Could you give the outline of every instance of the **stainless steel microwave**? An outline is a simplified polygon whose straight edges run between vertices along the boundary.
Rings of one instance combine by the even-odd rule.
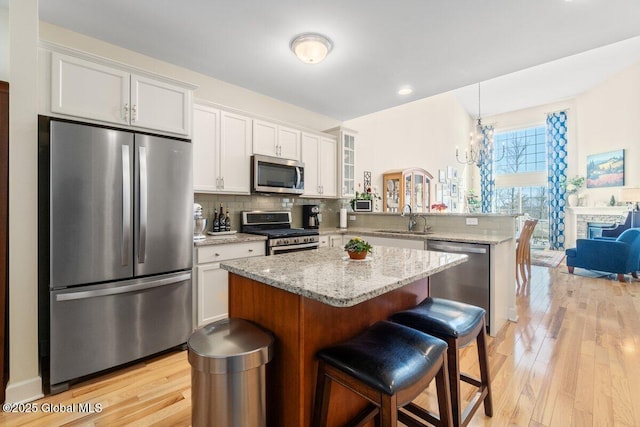
[[[366,199],[358,199],[360,200],[355,200],[353,206],[353,210],[356,212],[372,212],[373,208],[372,200]]]
[[[276,193],[300,195],[304,193],[304,163],[294,160],[285,159],[261,155],[252,155],[252,188],[253,192],[266,193]]]

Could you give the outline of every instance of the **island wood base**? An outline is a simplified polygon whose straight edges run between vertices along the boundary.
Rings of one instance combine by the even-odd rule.
[[[267,425],[274,427],[306,427],[310,425],[313,403],[317,365],[315,355],[318,350],[351,337],[377,321],[385,319],[394,312],[413,307],[428,296],[428,277],[352,307],[341,308],[328,305],[235,274],[229,273],[229,316],[252,320],[273,332],[276,338],[273,359],[266,368]],[[329,424],[333,426],[341,425],[365,407],[367,401],[336,384],[332,388]]]

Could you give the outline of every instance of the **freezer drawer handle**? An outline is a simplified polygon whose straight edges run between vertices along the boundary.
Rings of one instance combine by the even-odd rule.
[[[121,261],[123,266],[127,266],[129,262],[129,253],[131,224],[131,203],[130,190],[131,186],[130,182],[131,178],[130,173],[130,166],[129,145],[123,145],[122,148],[122,234]]]
[[[140,226],[139,235],[139,245],[138,262],[142,264],[146,259],[146,245],[147,223],[147,202],[148,198],[147,187],[147,158],[146,147],[139,147],[139,167],[140,179],[139,199],[140,207],[139,222]]]
[[[148,282],[121,286],[113,288],[84,291],[69,293],[56,294],[56,301],[66,301],[84,299],[97,297],[114,295],[155,288],[169,285],[191,279],[191,273],[184,273],[179,275],[160,279],[153,280]]]
[[[444,251],[448,252],[469,253],[483,254],[487,252],[485,248],[479,248],[467,246],[459,246],[443,244],[432,244],[428,249]]]

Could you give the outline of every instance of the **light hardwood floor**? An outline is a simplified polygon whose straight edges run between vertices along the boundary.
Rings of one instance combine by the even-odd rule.
[[[627,277],[628,283],[620,283],[614,280],[567,275],[565,266],[556,269],[533,266],[531,283],[518,295],[519,322],[508,324],[489,344],[494,407],[494,418],[485,417],[481,408],[471,422],[470,426],[640,426],[640,282]],[[32,425],[37,426],[80,425],[160,425],[173,426],[190,425],[190,370],[186,352],[174,352],[74,386],[69,391],[34,402],[40,410],[34,414],[0,413],[0,426]],[[76,405],[73,412],[43,413],[45,405],[72,405],[78,403],[101,403],[103,410],[99,413],[80,413]],[[474,347],[463,350],[462,368],[476,374]],[[431,387],[420,399],[431,408],[437,408]],[[463,389],[468,399],[473,390]]]

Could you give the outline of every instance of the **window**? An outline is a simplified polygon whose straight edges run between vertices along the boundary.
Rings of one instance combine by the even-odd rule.
[[[494,166],[494,174],[499,175],[518,173],[544,172],[547,166],[546,161],[545,126],[538,126],[529,128],[500,133],[496,133],[494,139],[495,148],[493,153],[505,153],[504,157],[496,162]]]
[[[494,162],[494,175],[496,186],[494,212],[507,214],[522,213],[539,220],[538,225],[534,232],[532,247],[545,247],[548,242],[548,217],[549,213],[547,183],[546,129],[544,125],[530,127],[503,132],[496,132],[494,136],[494,155],[500,157],[504,149],[504,157],[500,158]]]

